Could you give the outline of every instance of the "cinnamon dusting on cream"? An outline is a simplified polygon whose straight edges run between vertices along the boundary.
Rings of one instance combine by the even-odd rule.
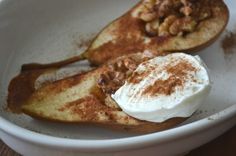
[[[143,94],[148,94],[152,96],[159,94],[164,95],[170,95],[174,92],[177,87],[183,87],[186,80],[187,76],[189,72],[195,72],[197,69],[190,64],[189,62],[185,61],[180,61],[177,65],[173,66],[170,64],[167,65],[164,70],[166,70],[167,73],[170,74],[169,78],[165,80],[162,80],[158,79],[155,83],[150,85],[144,90]]]
[[[136,84],[140,83],[141,81],[153,71],[155,70],[155,67],[153,66],[149,66],[147,62],[144,62],[143,65],[146,66],[147,66],[147,70],[141,72],[137,72],[137,71],[132,74],[132,75],[128,80],[129,83]]]

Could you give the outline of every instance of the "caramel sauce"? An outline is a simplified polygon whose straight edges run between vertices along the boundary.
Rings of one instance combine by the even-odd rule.
[[[22,106],[25,102],[32,94],[35,91],[34,84],[36,80],[39,76],[45,72],[45,70],[35,70],[31,71],[28,71],[22,72],[17,76],[11,80],[11,81],[8,88],[7,106],[11,112],[12,111],[14,113],[21,113],[21,108]]]

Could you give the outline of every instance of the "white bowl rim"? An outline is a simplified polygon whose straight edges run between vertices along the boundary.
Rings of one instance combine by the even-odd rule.
[[[0,116],[0,129],[6,133],[23,140],[31,143],[58,148],[62,148],[74,150],[86,151],[95,152],[103,151],[109,152],[114,151],[125,150],[143,147],[149,147],[155,144],[162,144],[171,140],[178,139],[189,136],[195,133],[205,130],[223,122],[227,121],[236,116],[236,104],[235,104],[215,114],[203,119],[178,127],[160,132],[149,134],[131,137],[115,139],[99,140],[83,140],[77,139],[61,138],[38,133],[30,130],[26,129],[14,124]]]

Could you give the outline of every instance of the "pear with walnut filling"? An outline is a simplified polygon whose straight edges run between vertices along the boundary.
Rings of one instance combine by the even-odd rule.
[[[86,124],[94,124],[100,126],[104,126],[116,130],[122,130],[127,132],[144,133],[159,131],[173,127],[185,120],[185,118],[173,118],[161,123],[154,123],[146,121],[142,121],[132,117],[123,112],[117,104],[110,96],[125,83],[125,81],[141,62],[148,60],[152,57],[147,56],[142,53],[137,53],[117,58],[94,70],[86,73],[77,75],[48,84],[33,93],[32,95],[23,106],[22,109],[24,113],[32,117],[57,122]]]
[[[180,51],[187,52],[196,51],[206,47],[207,46],[217,39],[227,24],[229,17],[229,12],[223,0],[143,0],[122,16],[111,23],[102,30],[93,41],[87,50],[80,55],[63,61],[49,64],[39,64],[35,63],[31,64],[26,64],[22,66],[22,70],[55,67],[59,67],[81,60],[87,59],[92,64],[98,65],[102,64],[108,60],[114,58],[127,54],[139,52],[145,49],[150,51],[156,55],[160,55],[163,51],[168,52],[175,52]]]

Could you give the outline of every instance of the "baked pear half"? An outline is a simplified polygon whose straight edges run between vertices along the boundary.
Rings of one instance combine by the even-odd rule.
[[[136,119],[123,112],[110,95],[121,86],[132,71],[134,71],[138,64],[151,58],[150,55],[144,55],[144,53],[137,53],[135,54],[131,54],[127,56],[117,58],[92,71],[82,74],[77,75],[48,84],[33,93],[32,95],[22,107],[24,113],[31,116],[31,117],[41,119],[66,123],[93,124],[100,126],[104,126],[116,130],[122,130],[127,132],[144,133],[159,131],[173,127],[185,120],[185,118],[173,118],[161,123],[155,123]]]
[[[35,63],[31,64],[26,64],[22,66],[22,71],[32,69],[55,67],[60,67],[81,60],[87,59],[91,64],[100,65],[110,59],[125,55],[142,51],[145,49],[150,51],[154,54],[158,55],[163,52],[178,52],[176,51],[188,52],[197,51],[207,46],[216,40],[217,38],[225,28],[228,22],[229,16],[229,11],[223,0],[143,0],[122,16],[112,22],[101,31],[93,41],[89,47],[85,52],[78,56],[62,61],[49,64],[39,64]]]

